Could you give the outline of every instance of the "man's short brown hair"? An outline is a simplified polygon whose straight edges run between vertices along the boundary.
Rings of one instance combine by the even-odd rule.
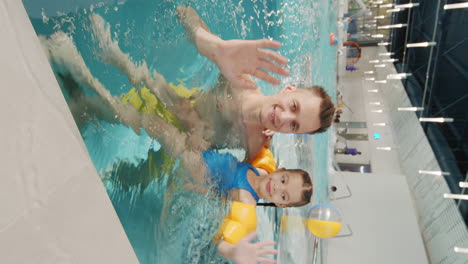
[[[313,86],[311,87],[301,88],[310,91],[322,99],[320,105],[319,110],[320,128],[314,131],[309,132],[308,134],[313,134],[325,132],[332,124],[334,119],[335,107],[330,97],[326,91],[320,86]]]

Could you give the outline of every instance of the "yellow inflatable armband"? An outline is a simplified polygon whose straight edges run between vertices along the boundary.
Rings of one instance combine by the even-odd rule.
[[[227,242],[234,245],[238,243],[239,240],[246,236],[250,233],[256,230],[257,224],[256,209],[256,205],[247,204],[235,201],[232,204],[231,209],[229,213],[224,219],[217,236],[216,235],[215,239],[222,239]]]
[[[266,170],[268,173],[272,173],[276,171],[277,164],[270,149],[268,147],[264,146],[250,164],[254,167],[259,168]]]

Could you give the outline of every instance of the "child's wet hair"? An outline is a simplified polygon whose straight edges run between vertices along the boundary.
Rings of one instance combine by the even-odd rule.
[[[288,204],[288,207],[299,207],[305,205],[310,202],[313,192],[313,186],[309,173],[303,170],[299,169],[288,169],[288,171],[293,172],[299,173],[302,176],[303,182],[302,198],[300,202]]]

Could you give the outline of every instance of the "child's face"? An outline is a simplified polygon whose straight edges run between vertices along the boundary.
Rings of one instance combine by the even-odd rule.
[[[298,172],[292,171],[288,171],[284,169],[280,169],[275,172],[270,174],[262,180],[261,184],[260,197],[269,201],[276,204],[277,206],[284,207],[288,206],[288,204],[297,203],[302,200],[303,184],[304,184],[302,174]]]

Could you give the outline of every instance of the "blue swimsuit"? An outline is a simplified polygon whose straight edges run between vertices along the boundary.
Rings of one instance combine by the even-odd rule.
[[[247,179],[247,173],[248,169],[252,169],[257,176],[259,176],[259,172],[249,164],[244,162],[239,162],[236,157],[229,153],[222,153],[212,150],[203,152],[203,156],[211,175],[210,176],[212,183],[216,185],[221,194],[226,195],[233,189],[244,189],[250,192],[257,202],[259,199],[253,188],[249,183]]]

